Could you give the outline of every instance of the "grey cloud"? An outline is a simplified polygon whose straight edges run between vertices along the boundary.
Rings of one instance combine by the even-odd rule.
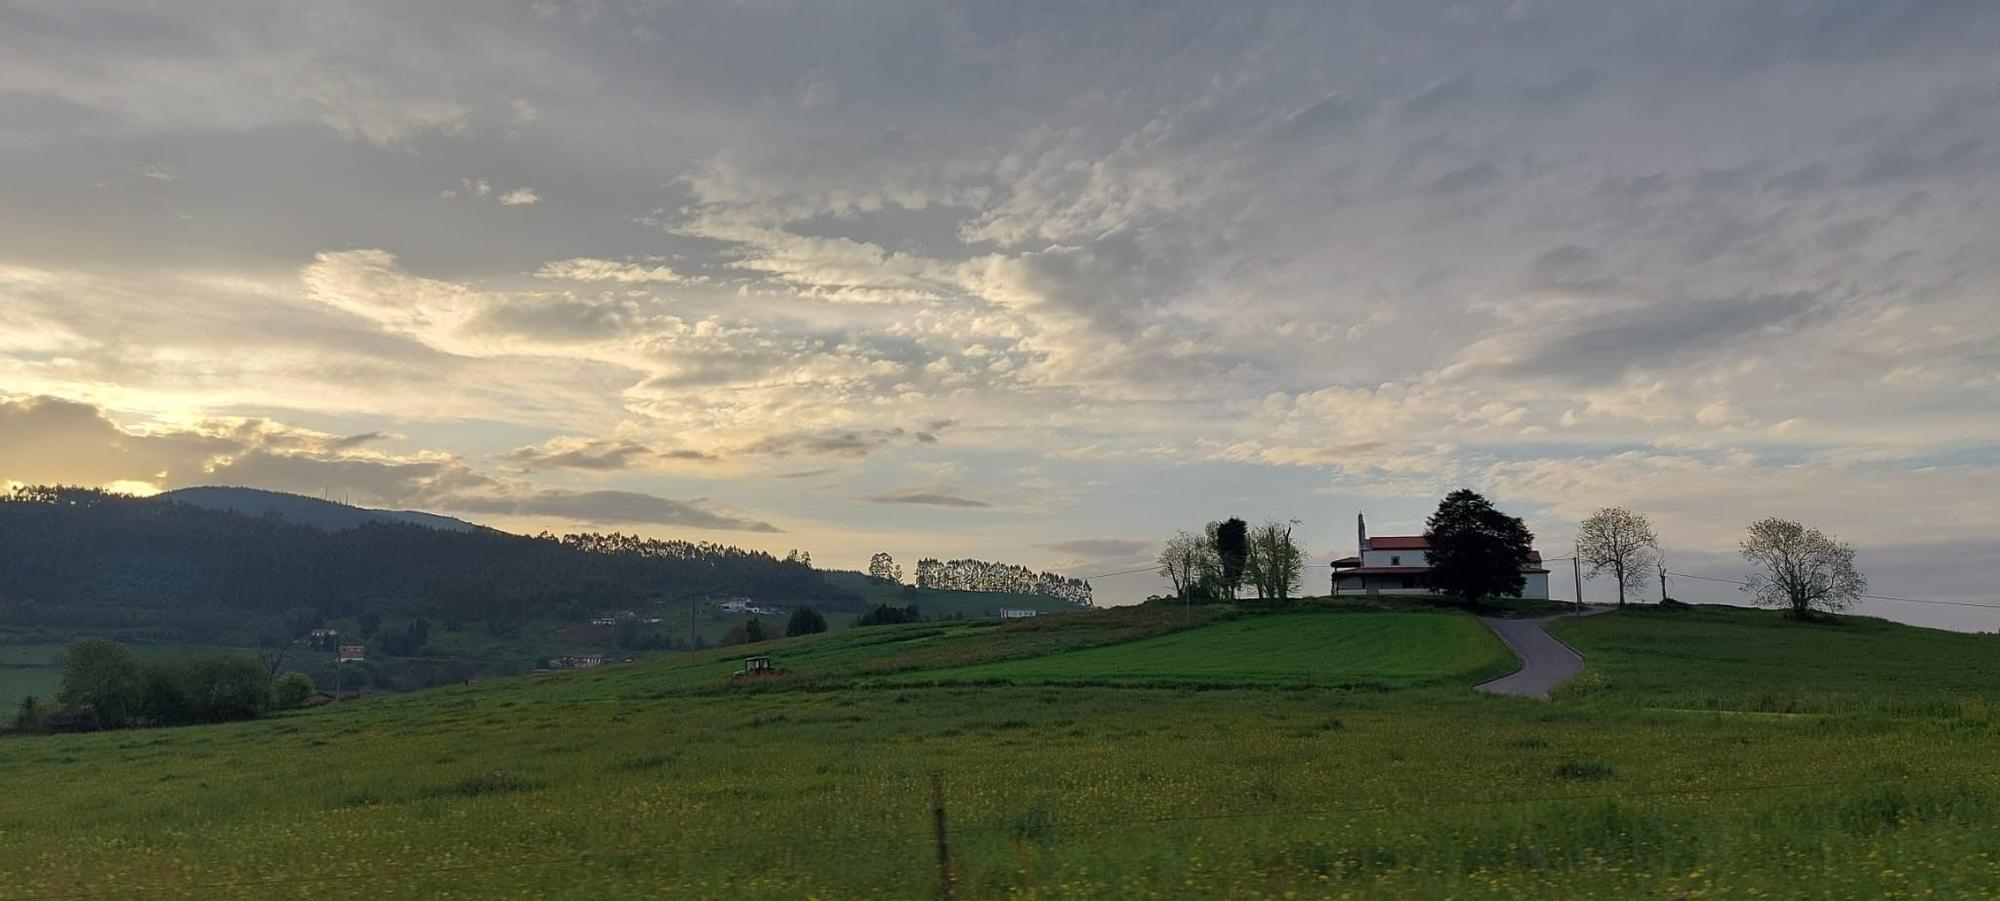
[[[1077,539],[1040,545],[1044,548],[1087,559],[1100,560],[1123,560],[1140,558],[1149,555],[1155,549],[1155,542],[1131,539]]]
[[[1673,302],[1658,302],[1632,310],[1605,314],[1581,322],[1536,347],[1529,356],[1501,367],[1509,373],[1586,380],[1614,377],[1627,371],[1683,358],[1691,352],[1720,349],[1752,335],[1797,324],[1823,310],[1819,298],[1812,294],[1792,293]]]
[[[901,427],[886,428],[782,433],[765,437],[741,448],[740,453],[780,457],[796,455],[850,457],[861,457],[888,446],[906,441],[927,444],[937,443],[938,433],[954,424],[954,420],[945,419],[928,422],[922,430],[911,431]]]
[[[857,499],[870,503],[933,506],[953,508],[989,508],[991,504],[979,500],[923,489],[899,489],[879,494],[861,497]]]

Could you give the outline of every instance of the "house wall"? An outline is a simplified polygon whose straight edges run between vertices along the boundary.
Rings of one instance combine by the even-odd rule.
[[[1550,599],[1549,573],[1529,573],[1524,575],[1526,582],[1523,592],[1523,598],[1540,599]]]
[[[1375,550],[1371,549],[1360,554],[1363,566],[1430,566],[1428,552],[1420,550]]]

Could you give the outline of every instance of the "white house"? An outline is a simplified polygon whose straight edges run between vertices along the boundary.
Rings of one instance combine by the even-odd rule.
[[[1423,536],[1368,536],[1363,515],[1357,514],[1358,552],[1356,556],[1337,559],[1332,562],[1331,592],[1335,595],[1362,595],[1382,593],[1435,592],[1426,583],[1425,575],[1430,571],[1429,541]],[[1522,597],[1536,599],[1549,599],[1549,571],[1542,566],[1542,558],[1538,551],[1530,551],[1528,562],[1522,568],[1525,581]]]
[[[1031,618],[1037,616],[1037,611],[1029,608],[1015,608],[1003,607],[998,610],[1001,620]]]

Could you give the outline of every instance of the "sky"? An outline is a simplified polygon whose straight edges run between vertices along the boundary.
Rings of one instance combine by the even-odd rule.
[[[0,2],[0,481],[84,483],[143,493],[196,484],[246,485],[451,514],[513,530],[614,530],[810,552],[821,566],[862,567],[870,554],[997,559],[1087,576],[1145,567],[1171,532],[1217,519],[1292,520],[1317,562],[1353,551],[1357,512],[1377,535],[1416,531],[1444,492],[1470,486],[1527,521],[1545,555],[1563,556],[1579,519],[1612,504],[1650,515],[1677,571],[1740,579],[1736,542],[1756,518],[1793,517],[1852,542],[1877,594],[1997,605],[2000,545],[2000,6],[1980,2],[1394,3],[533,2]],[[2000,629],[2000,610],[1868,601],[1862,611],[1957,628]],[[1164,586],[1145,573],[1096,580],[1101,601],[1131,601]],[[1684,580],[1676,595],[1729,601],[1733,586]]]

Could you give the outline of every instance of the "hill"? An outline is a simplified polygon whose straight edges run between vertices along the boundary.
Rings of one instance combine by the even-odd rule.
[[[0,501],[0,614],[13,629],[90,630],[136,640],[281,646],[316,621],[370,613],[389,618],[434,618],[441,623],[524,624],[548,619],[581,620],[605,610],[635,609],[673,599],[738,596],[779,601],[850,601],[809,566],[723,545],[592,534],[528,537],[486,529],[448,530],[402,521],[371,521],[331,531],[281,518],[197,506],[168,497],[134,498],[77,489],[33,489]]]
[[[478,527],[471,523],[448,516],[417,511],[394,511],[365,508],[301,495],[243,487],[202,486],[178,489],[162,493],[159,498],[206,509],[233,512],[255,517],[269,516],[294,524],[311,526],[327,531],[352,529],[371,524],[405,524],[452,531],[470,531]]]
[[[1554,704],[1477,695],[1451,628],[1402,629],[1409,617],[1464,619],[1452,613],[1324,612],[1262,614],[1139,607],[1052,615],[1025,622],[925,624],[867,629],[760,644],[789,675],[732,686],[740,648],[378,698],[235,725],[0,740],[0,865],[12,893],[379,895],[640,896],[676,888],[701,897],[914,897],[938,894],[931,773],[948,812],[950,877],[960,898],[1030,895],[1400,897],[1992,896],[2000,887],[2000,786],[1991,772],[2000,708],[1922,675],[1969,663],[1973,647],[1929,646],[1953,658],[1918,661],[1894,651],[1930,637],[1863,622],[1837,651],[1871,661],[1852,670],[1851,688],[1885,700],[1947,693],[1959,703],[1771,718],[1657,710],[1634,674],[1650,669],[1706,679],[1676,640],[1630,641],[1654,619],[1617,613],[1576,624],[1630,650],[1595,694]],[[1329,657],[1360,647],[1345,640],[1377,630],[1403,656],[1459,669],[1424,686],[1357,690],[1274,683],[1260,673],[1210,669],[1203,685],[984,682],[924,685],[922,675],[1010,661],[1048,671],[1113,676],[1164,661],[1252,659],[1324,627]],[[1701,613],[1700,635],[1832,670],[1850,663],[1812,656],[1823,635],[1805,625]]]

